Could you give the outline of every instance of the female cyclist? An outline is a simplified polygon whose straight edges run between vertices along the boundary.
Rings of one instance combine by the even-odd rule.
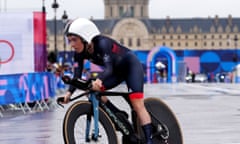
[[[152,132],[151,118],[144,105],[144,90],[143,92],[144,84],[144,75],[143,71],[142,66],[138,59],[132,51],[126,47],[122,45],[116,41],[106,36],[101,35],[96,25],[91,21],[87,19],[81,18],[77,18],[68,24],[65,29],[65,34],[67,37],[69,44],[75,51],[74,59],[75,63],[74,77],[81,78],[83,67],[84,60],[87,59],[95,64],[103,67],[103,71],[97,76],[96,80],[92,81],[92,89],[98,91],[102,91],[110,89],[116,86],[125,81],[128,88],[131,93],[129,96],[130,101],[140,120],[143,130],[145,134],[147,144],[152,144],[151,136]],[[114,111],[120,111],[117,107],[112,104],[106,97],[102,97],[102,101],[111,109]],[[75,90],[74,86],[70,86],[69,90],[64,97],[64,103],[68,103],[70,97]]]

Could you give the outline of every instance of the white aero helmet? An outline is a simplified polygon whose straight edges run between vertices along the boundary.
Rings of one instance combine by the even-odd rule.
[[[78,18],[71,22],[71,23],[68,28],[67,33],[68,34],[73,34],[79,36],[87,42],[90,43],[92,39],[96,36],[100,34],[100,32],[95,24],[91,21],[87,19],[83,18]]]

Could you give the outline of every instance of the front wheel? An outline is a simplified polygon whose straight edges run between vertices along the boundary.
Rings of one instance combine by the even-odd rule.
[[[155,130],[153,130],[153,136],[157,128],[161,126],[164,129],[162,134],[155,135],[153,138],[153,140],[154,144],[183,144],[183,141],[181,129],[177,119],[176,118],[173,112],[164,102],[157,98],[146,98],[144,101],[145,106],[151,117],[152,123]],[[138,126],[141,134],[141,137],[144,138],[144,135],[141,129],[140,130],[140,125]]]
[[[91,136],[86,136],[86,125],[87,117],[92,115],[92,106],[90,102],[86,101],[79,101],[75,103],[67,110],[67,111],[64,118],[63,127],[63,135],[65,143],[66,144],[82,144],[87,142],[91,143],[90,138],[91,140]],[[99,124],[98,122],[99,128],[99,135],[98,139],[93,141],[94,144],[100,143],[113,144],[111,143],[117,144],[118,142],[117,137],[114,126],[112,122],[104,111],[100,108],[99,109]],[[91,128],[94,128],[93,123],[94,125],[93,119],[92,121]],[[86,137],[90,137],[87,140]]]

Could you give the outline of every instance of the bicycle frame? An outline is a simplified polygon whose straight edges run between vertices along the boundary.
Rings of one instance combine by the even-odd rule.
[[[69,99],[73,101],[83,96],[87,96],[90,102],[86,102],[75,103],[71,110],[76,112],[71,114],[71,111],[67,111],[67,119],[64,118],[64,138],[68,143],[70,138],[74,143],[74,132],[71,130],[75,127],[73,123],[68,124],[69,119],[70,115],[73,120],[76,120],[75,113],[81,109],[76,109],[81,107],[85,108],[84,113],[79,114],[87,114],[86,127],[86,141],[90,141],[89,137],[91,120],[93,116],[94,122],[94,132],[92,136],[93,140],[97,141],[99,136],[99,128],[98,124],[103,122],[103,117],[109,125],[106,126],[110,126],[109,129],[113,134],[114,130],[114,127],[112,123],[114,123],[116,129],[115,130],[119,131],[123,134],[122,141],[124,143],[144,143],[145,140],[143,136],[144,135],[139,123],[136,112],[134,110],[129,98],[129,92],[125,92],[107,91],[100,92],[91,90],[91,81],[86,81],[79,79],[72,79],[68,77],[64,77],[62,78],[65,83],[70,84],[80,89],[86,91],[75,97]],[[153,98],[148,98],[143,101],[145,105],[148,110],[152,120],[153,132],[152,138],[154,139],[155,143],[168,143],[170,140],[170,143],[182,143],[182,138],[181,129],[176,118],[174,114],[169,107],[160,100]],[[132,122],[131,124],[125,115],[121,113],[113,113],[101,100],[101,96],[122,96],[130,107],[131,109]],[[60,102],[64,102],[64,96],[57,99],[58,104],[62,106]],[[65,136],[65,132],[69,130],[71,132],[70,135]],[[117,139],[114,133],[114,138],[110,141],[114,141]],[[169,131],[174,132],[170,134]]]
[[[88,139],[88,137],[90,134],[91,116],[93,116],[94,126],[94,131],[93,136],[96,141],[99,135],[99,128],[98,124],[99,118],[99,111],[98,107],[100,106],[107,114],[116,126],[117,125],[120,129],[121,133],[125,136],[131,136],[135,131],[136,130],[135,125],[132,127],[127,126],[125,123],[120,120],[116,114],[111,111],[105,104],[101,102],[100,98],[102,97],[100,96],[122,96],[126,101],[131,108],[132,109],[132,106],[128,98],[129,93],[125,92],[113,92],[109,91],[101,92],[91,91],[87,91],[87,92],[80,94],[80,95],[70,99],[70,101],[76,100],[77,99],[85,95],[89,95],[88,98],[89,102],[90,100],[92,104],[93,115],[91,115],[87,116],[86,127],[86,139]],[[134,117],[131,122],[135,123],[133,120],[135,120],[136,117],[134,115]],[[134,114],[134,111],[132,110],[132,114]],[[126,121],[128,121],[127,119]],[[130,125],[132,126],[132,124]]]
[[[93,102],[92,103],[93,109],[94,125],[94,138],[97,138],[99,134],[98,119],[99,121],[99,109],[98,111],[99,104],[99,100],[97,100],[95,93],[90,93],[89,101]],[[87,121],[86,125],[87,123],[86,132],[86,138],[87,140],[90,133],[91,117],[91,115],[88,115],[87,117]]]

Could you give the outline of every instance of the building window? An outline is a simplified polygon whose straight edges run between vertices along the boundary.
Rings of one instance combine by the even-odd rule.
[[[211,44],[212,48],[215,44],[213,41]]]
[[[139,37],[137,40],[137,46],[140,47],[141,46],[141,42]]]
[[[181,37],[182,36],[178,35],[178,39],[181,39]]]
[[[195,39],[198,39],[198,36],[196,35],[194,35]]]
[[[181,45],[180,41],[179,43],[178,41],[178,47],[182,46]]]
[[[222,42],[219,42],[219,46],[222,46]]]
[[[170,45],[172,48],[174,46],[173,42],[171,42]]]
[[[162,45],[165,46],[166,46],[166,43],[164,41]]]
[[[144,15],[144,9],[145,8],[141,7],[141,17],[145,16]]]
[[[132,5],[130,8],[130,15],[128,16],[133,17],[134,17],[134,7]]]
[[[236,35],[235,34],[234,39],[237,38],[238,40],[238,35]]]
[[[119,15],[121,18],[124,14],[124,11],[123,6],[119,6]]]
[[[219,39],[222,39],[222,35],[219,35]]]
[[[188,42],[187,43],[186,41],[185,46],[188,47]]]
[[[212,39],[216,38],[213,36],[215,35],[210,36],[212,37]]]
[[[173,38],[173,36],[171,34],[170,37],[171,41]]]
[[[120,42],[123,46],[124,44],[124,39],[122,38],[121,37]]]
[[[225,37],[228,39],[231,37],[228,35]]]
[[[204,42],[204,46],[206,47],[207,46],[207,42]]]
[[[110,7],[110,15],[112,18],[113,14],[113,9],[114,8]]]
[[[227,45],[228,46],[230,46],[230,42],[228,40]]]
[[[128,46],[131,47],[132,45],[132,39],[130,37],[128,40]]]
[[[194,44],[197,48],[198,44],[196,41]]]
[[[185,35],[185,39],[188,39],[188,35]]]
[[[207,39],[207,36],[205,35],[202,37],[205,39]]]

